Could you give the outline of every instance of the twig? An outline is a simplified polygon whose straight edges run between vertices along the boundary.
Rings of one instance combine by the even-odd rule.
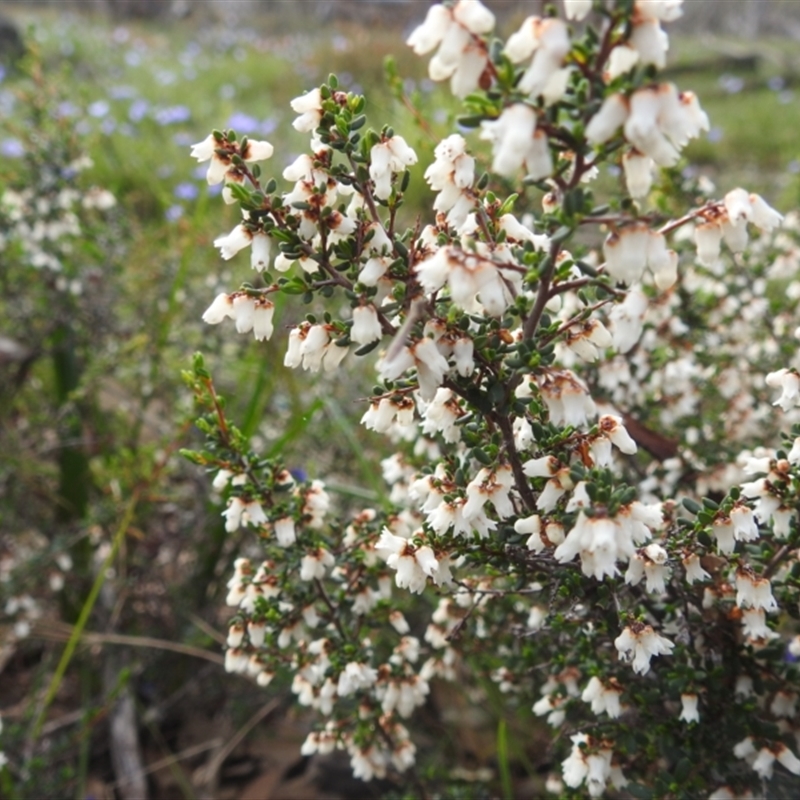
[[[132,636],[122,634],[98,633],[82,631],[77,638],[88,644],[115,644],[124,646],[141,647],[175,652],[207,660],[220,665],[224,665],[224,657],[220,654],[189,645],[150,637]],[[67,626],[63,631],[57,628],[34,628],[31,637],[56,641],[63,641],[71,639],[72,629]]]
[[[528,341],[532,340],[544,311],[546,305],[550,298],[549,293],[550,283],[555,270],[557,257],[560,249],[560,245],[556,243],[551,246],[551,251],[550,256],[551,262],[548,268],[540,278],[540,284],[534,306],[524,325],[523,332],[524,340]]]
[[[334,605],[319,578],[315,578],[314,582],[321,598],[331,613],[332,620],[337,630],[344,641],[347,641],[348,637],[343,627],[338,614],[338,607]]]
[[[203,381],[207,391],[212,401],[218,421],[218,427],[224,439],[224,444],[227,446],[230,440],[230,436],[227,424],[223,410],[218,400],[212,380],[210,378]]]
[[[216,752],[209,762],[198,770],[195,774],[195,782],[207,790],[212,790],[221,767],[224,762],[255,726],[278,710],[282,702],[280,698],[274,698],[260,709]]]
[[[691,221],[702,213],[707,208],[713,204],[707,202],[704,206],[689,213],[678,219],[665,224],[657,232],[664,235]]]
[[[197,615],[191,612],[188,616],[189,621],[211,638],[221,645],[225,645],[226,641],[226,636],[218,631]]]
[[[587,319],[589,314],[607,304],[611,302],[610,298],[605,298],[592,305],[584,307],[581,311],[569,320],[563,323],[559,329],[551,336],[546,338],[545,342],[549,341],[566,332],[571,327]]]
[[[453,642],[459,639],[463,630],[463,629],[480,602],[481,597],[474,597],[472,604],[465,614],[459,621],[445,638],[449,642]]]
[[[112,538],[112,547],[99,569],[88,596],[84,603],[76,623],[67,639],[67,643],[58,664],[33,727],[30,740],[35,741],[39,736],[45,720],[46,712],[56,695],[92,610],[106,579],[107,572],[118,552],[121,542],[133,520],[138,503],[144,490],[144,486],[138,486],[134,491],[126,507],[119,525]]]
[[[177,762],[191,758],[202,753],[220,746],[225,741],[220,737],[218,737],[193,746],[149,764],[140,774],[145,776],[171,766]],[[109,784],[112,788],[116,787],[119,781]]]
[[[106,660],[102,675],[106,695],[117,695],[110,705],[108,717],[108,741],[113,769],[117,785],[117,791],[122,800],[148,800],[149,796],[147,782],[144,775],[144,764],[138,733],[137,711],[131,686],[127,680],[121,680],[121,664],[119,651]]]
[[[501,412],[497,417],[497,424],[503,436],[508,457],[518,490],[528,510],[534,510],[536,502],[516,448],[513,430],[509,418]]]
[[[776,554],[775,554],[767,565],[762,575],[763,578],[769,578],[777,569],[780,564],[792,549],[793,545],[788,544],[784,544]]]

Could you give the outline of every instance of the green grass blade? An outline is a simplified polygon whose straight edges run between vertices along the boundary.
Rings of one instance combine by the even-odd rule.
[[[504,800],[513,800],[513,791],[509,763],[508,743],[507,726],[505,720],[501,719],[498,723],[497,740],[497,758]]]
[[[114,536],[111,549],[100,568],[74,627],[47,691],[42,707],[33,729],[33,739],[38,738],[45,720],[47,710],[55,697],[63,679],[67,668],[77,647],[84,629],[106,579],[107,572],[117,554],[126,533],[132,521],[139,498],[138,490],[131,498],[118,528]]]
[[[317,398],[301,413],[293,416],[289,425],[281,437],[274,442],[267,453],[267,458],[274,458],[280,455],[285,447],[293,442],[303,434],[311,422],[314,416],[325,404],[322,399]]]

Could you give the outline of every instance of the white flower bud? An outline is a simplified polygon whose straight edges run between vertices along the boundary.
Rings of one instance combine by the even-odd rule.
[[[214,246],[220,248],[221,255],[224,260],[230,260],[237,253],[251,243],[253,235],[243,224],[239,224],[226,236],[217,238],[214,242]]]
[[[773,229],[780,226],[783,220],[783,216],[769,206],[758,194],[750,194],[750,200],[753,211],[752,217],[752,221],[758,228],[767,233],[771,233]]]
[[[659,122],[666,93],[660,86],[641,89],[633,93],[630,99],[630,113],[624,125],[625,138],[641,152],[649,156],[659,165],[665,167],[675,166],[679,159],[679,152],[666,138],[660,128]]]
[[[566,18],[579,21],[584,19],[590,12],[592,8],[592,0],[564,0],[564,6]]]
[[[613,80],[629,71],[638,63],[640,56],[637,50],[625,44],[619,44],[611,50],[606,66],[605,75],[608,80]]]
[[[617,131],[625,124],[629,114],[629,105],[627,99],[622,94],[615,94],[607,97],[598,111],[591,119],[586,128],[586,137],[589,143],[595,145],[603,144],[612,138]]]
[[[263,298],[259,298],[255,302],[252,327],[255,339],[259,341],[268,340],[271,336],[273,332],[273,325],[274,303]]]
[[[453,18],[456,22],[464,27],[471,33],[477,35],[489,33],[494,28],[495,22],[495,18],[491,11],[487,8],[478,0],[458,0],[453,9]]]
[[[653,159],[633,149],[623,155],[622,162],[628,191],[634,199],[640,199],[647,196],[651,188],[653,180]]]
[[[292,109],[301,116],[294,120],[293,127],[300,132],[310,132],[317,128],[322,116],[322,100],[319,88],[316,88],[309,92],[292,100],[290,104]]]
[[[234,317],[237,332],[242,333],[246,333],[252,330],[253,326],[255,310],[255,299],[244,294],[238,294],[234,297],[233,304],[233,319]]]
[[[536,114],[531,107],[521,103],[506,107],[498,119],[491,121],[484,121],[481,125],[482,129],[481,138],[493,142],[493,171],[512,178],[522,166],[531,147],[533,134],[536,128]]]
[[[233,298],[225,293],[220,293],[205,312],[202,317],[203,321],[209,324],[217,324],[228,318],[234,318]]]
[[[430,52],[440,44],[446,32],[451,25],[453,20],[451,10],[442,4],[435,4],[429,8],[424,22],[414,30],[406,41],[407,45],[411,47],[414,53],[418,55],[424,55]]]
[[[513,33],[508,39],[503,52],[515,65],[531,57],[539,44],[539,32],[542,20],[537,16],[529,16],[523,22],[519,30]]]
[[[649,241],[649,230],[645,224],[634,224],[608,236],[603,246],[603,252],[606,259],[606,268],[608,273],[613,279],[630,284],[639,282],[647,265],[647,256]]]
[[[278,544],[282,547],[290,547],[296,540],[295,524],[293,518],[282,518],[274,522],[274,529]]]
[[[371,305],[360,306],[353,309],[353,322],[350,335],[352,341],[363,345],[368,344],[382,337],[383,333],[377,314],[375,307]]]
[[[688,723],[701,721],[698,709],[698,695],[693,693],[681,694],[682,709],[679,719]]]
[[[695,240],[697,247],[697,259],[703,266],[713,267],[719,260],[723,230],[720,224],[715,221],[702,223],[696,226],[695,231]]]
[[[669,44],[667,35],[661,28],[658,20],[645,20],[635,25],[628,43],[638,54],[640,62],[644,65],[652,64],[658,69],[663,69],[666,65],[666,56]]]
[[[258,233],[253,236],[251,246],[251,267],[259,272],[263,272],[269,265],[271,246],[271,242],[270,237],[262,233]]]

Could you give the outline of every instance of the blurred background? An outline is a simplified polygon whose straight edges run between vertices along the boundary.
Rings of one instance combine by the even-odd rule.
[[[345,0],[120,0],[29,2],[3,4],[0,14],[0,548],[0,748],[8,762],[0,774],[0,797],[320,798],[381,796],[391,785],[350,784],[348,760],[300,758],[299,750],[311,720],[290,706],[287,686],[264,688],[223,671],[226,584],[235,556],[259,553],[247,530],[226,535],[209,477],[180,457],[179,448],[199,446],[190,393],[180,378],[194,351],[202,350],[233,420],[268,453],[328,484],[343,512],[375,502],[384,490],[375,466],[388,452],[358,425],[370,379],[369,368],[352,368],[351,382],[284,370],[282,328],[302,313],[278,308],[276,337],[264,344],[199,321],[216,292],[234,290],[250,273],[246,256],[222,263],[211,242],[238,222],[188,152],[216,126],[274,143],[276,153],[264,172],[278,175],[308,144],[293,128],[289,100],[336,73],[345,90],[366,94],[370,124],[391,123],[421,155],[406,210],[407,221],[424,212],[430,197],[420,175],[437,141],[455,130],[457,107],[446,90],[427,79],[425,61],[407,52],[402,41],[427,10],[428,2]],[[669,79],[697,93],[713,124],[709,135],[687,147],[687,175],[707,177],[723,193],[742,184],[785,213],[800,202],[800,4],[786,0],[688,0],[684,19],[672,25]],[[465,776],[484,780],[498,769],[492,695],[476,717],[453,687],[434,686],[417,743],[423,748],[444,748]],[[517,797],[536,796],[549,765],[527,708],[521,709],[511,753]],[[543,5],[538,2],[494,2],[503,36]],[[615,186],[619,173],[610,167],[600,177],[599,190]],[[397,79],[386,81],[385,57],[395,57]]]

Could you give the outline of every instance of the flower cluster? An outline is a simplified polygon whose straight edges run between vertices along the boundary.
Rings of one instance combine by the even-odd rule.
[[[248,167],[254,156],[231,130],[197,145],[242,207],[243,222],[215,243],[226,260],[250,245],[257,281],[216,297],[203,318],[213,324],[228,319],[260,340],[274,334],[275,294],[316,304],[303,322],[291,317],[284,367],[338,374],[375,350],[378,382],[360,413],[364,428],[387,436],[396,451],[381,463],[389,490],[364,509],[331,499],[321,484],[292,478],[278,458],[264,458],[232,427],[198,363],[192,378],[211,445],[194,460],[218,472],[217,487],[227,492],[226,529],[254,528],[266,551],[262,564],[237,561],[227,600],[233,610],[226,665],[264,685],[280,676],[323,720],[302,745],[305,754],[347,751],[355,774],[365,779],[405,775],[420,755],[411,742],[414,712],[435,690],[433,679],[466,681],[476,691],[488,677],[515,708],[521,697],[556,730],[552,748],[562,772],[547,783],[552,790],[583,789],[593,798],[636,779],[660,796],[718,791],[720,777],[740,780],[745,758],[758,778],[770,778],[774,762],[796,772],[789,734],[800,733],[793,683],[798,674],[772,621],[795,598],[800,476],[800,426],[774,450],[762,446],[780,433],[767,390],[780,390],[776,404],[799,423],[800,383],[792,309],[800,294],[800,252],[781,216],[759,196],[733,187],[720,201],[665,171],[648,211],[657,170],[678,165],[684,145],[709,127],[695,94],[657,79],[668,52],[663,24],[680,16],[681,0],[641,0],[626,4],[566,0],[566,19],[531,17],[501,46],[488,41],[495,17],[477,0],[434,5],[407,42],[419,54],[432,53],[430,75],[466,98],[465,128],[481,128],[477,137],[455,133],[437,144],[424,174],[430,192],[430,218],[404,230],[399,210],[419,155],[394,129],[365,130],[364,98],[340,91],[335,79],[293,101],[296,129],[313,134],[309,150],[284,171],[285,192]],[[612,206],[596,204],[589,185],[603,163],[624,171],[628,197]],[[491,173],[520,182],[518,196],[503,199],[493,175],[478,179],[481,139],[491,144]],[[723,242],[757,278],[721,269]],[[789,284],[789,310],[761,326],[771,302]],[[436,594],[435,609],[412,606],[412,594]],[[699,197],[695,205],[668,216],[674,198]],[[693,738],[691,762],[678,758],[688,730]],[[583,39],[571,20],[590,26]],[[747,777],[740,792],[759,787]]]
[[[432,80],[439,81],[450,78],[451,92],[461,98],[477,87],[489,63],[488,50],[480,34],[487,34],[494,28],[495,16],[477,0],[458,0],[451,8],[442,4],[432,5],[423,24],[416,28],[406,42],[417,55],[424,55],[437,48],[436,53],[429,63],[429,74]]]

